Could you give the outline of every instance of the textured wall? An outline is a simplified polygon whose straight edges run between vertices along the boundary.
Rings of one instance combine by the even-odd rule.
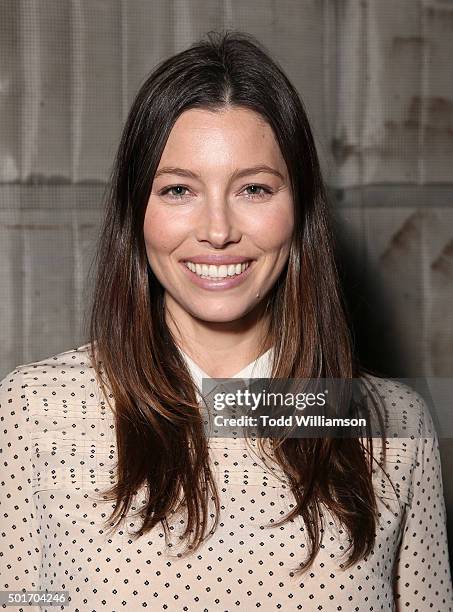
[[[101,198],[125,116],[139,85],[157,62],[186,46],[211,29],[233,27],[253,33],[267,46],[300,91],[311,119],[332,201],[343,257],[342,270],[363,354],[389,376],[453,377],[453,65],[453,0],[92,0],[0,0],[0,280],[3,291],[1,310],[0,376],[18,364],[36,360],[84,342],[82,319],[89,289],[86,280],[99,227]],[[453,512],[452,439],[441,440],[445,487],[451,516]]]

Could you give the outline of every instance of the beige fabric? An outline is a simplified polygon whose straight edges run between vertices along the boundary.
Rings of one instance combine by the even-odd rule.
[[[399,407],[418,410],[426,438],[388,440],[389,470],[397,495],[377,470],[374,475],[379,501],[380,520],[373,554],[350,569],[341,568],[349,538],[326,509],[323,513],[325,524],[321,549],[311,570],[298,577],[292,572],[307,553],[306,531],[301,519],[267,529],[263,526],[281,519],[295,504],[288,486],[261,464],[259,458],[248,452],[243,439],[209,439],[209,445],[222,504],[219,528],[191,557],[178,557],[177,535],[183,527],[184,516],[169,516],[173,546],[166,550],[162,529],[158,528],[135,541],[127,534],[136,530],[140,521],[129,516],[118,531],[108,537],[101,524],[114,506],[102,500],[102,491],[113,481],[116,457],[115,430],[112,414],[95,381],[84,345],[36,362],[18,366],[1,381],[0,402],[2,476],[0,480],[0,589],[68,589],[71,600],[65,611],[136,610],[202,611],[242,609],[328,611],[426,610],[453,611],[442,482],[437,438],[427,407],[415,392],[402,394]],[[238,373],[236,377],[265,376],[272,356],[270,351]],[[199,381],[204,372],[184,354],[195,382]],[[383,381],[383,396],[394,398],[397,389],[392,381]],[[143,491],[137,494],[131,512],[146,501]]]

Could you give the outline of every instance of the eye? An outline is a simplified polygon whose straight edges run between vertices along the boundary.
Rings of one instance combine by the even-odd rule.
[[[268,195],[270,195],[274,192],[268,188],[261,185],[253,184],[252,184],[245,187],[243,191],[254,188],[253,189],[261,190],[260,194],[256,192],[248,195],[248,199],[263,199]]]
[[[161,195],[166,195],[170,192],[174,190],[188,190],[188,188],[181,185],[176,185],[174,186],[168,187],[163,190],[158,194]],[[181,194],[180,192],[176,195],[170,195],[170,199],[182,199],[184,194]]]

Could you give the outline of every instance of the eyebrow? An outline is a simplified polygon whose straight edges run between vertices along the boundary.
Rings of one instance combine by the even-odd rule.
[[[272,174],[284,180],[284,176],[277,170],[267,165],[263,164],[235,171],[230,175],[230,179],[240,178],[251,174],[266,173]],[[201,177],[195,173],[189,170],[177,167],[163,167],[155,173],[155,178],[156,178],[164,174],[173,174],[184,177],[196,179],[201,179]]]

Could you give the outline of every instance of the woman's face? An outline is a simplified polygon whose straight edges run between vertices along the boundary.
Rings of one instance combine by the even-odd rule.
[[[286,165],[271,128],[258,114],[247,108],[230,108],[219,113],[193,108],[180,115],[172,128],[155,175],[144,221],[144,236],[149,264],[165,291],[166,308],[180,308],[198,319],[211,322],[227,322],[242,318],[261,302],[277,280],[288,258],[294,222],[292,197]]]

